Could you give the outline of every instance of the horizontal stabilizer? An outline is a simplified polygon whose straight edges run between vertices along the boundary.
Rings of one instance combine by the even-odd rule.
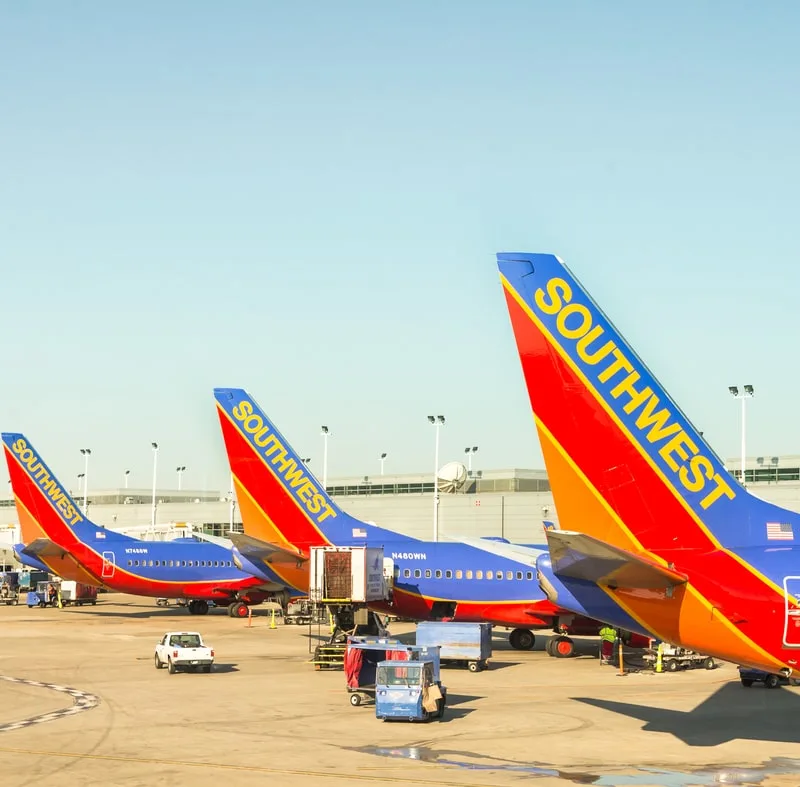
[[[309,557],[300,551],[287,546],[273,544],[244,534],[231,532],[229,536],[233,544],[243,556],[249,559],[275,564],[288,563],[296,564],[305,563]]]
[[[662,589],[684,584],[689,580],[687,576],[665,567],[646,557],[638,555],[582,533],[548,529],[546,533],[550,550],[553,571],[558,575],[588,581],[613,588]]]
[[[45,538],[39,538],[26,545],[22,551],[26,554],[33,557],[50,557],[63,558],[70,555],[70,553],[52,540]]]

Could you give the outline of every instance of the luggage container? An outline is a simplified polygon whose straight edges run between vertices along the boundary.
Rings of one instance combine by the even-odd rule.
[[[97,600],[97,588],[82,582],[63,580],[60,585],[61,600],[63,605],[67,605],[71,604],[79,606],[85,604],[95,605]]]
[[[492,654],[492,625],[488,623],[468,623],[427,621],[418,623],[416,629],[416,645],[426,647],[439,646],[442,664],[458,664],[466,667],[473,673],[487,668]]]

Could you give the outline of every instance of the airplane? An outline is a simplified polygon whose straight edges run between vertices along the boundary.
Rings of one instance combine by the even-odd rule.
[[[244,527],[245,536],[230,535],[243,565],[255,575],[259,570],[260,558],[275,549],[294,550],[305,559],[294,564],[271,565],[279,580],[295,588],[308,589],[308,567],[303,564],[313,546],[381,546],[393,565],[393,593],[391,601],[374,605],[374,610],[413,620],[450,620],[468,622],[488,622],[511,629],[508,641],[514,649],[527,650],[535,646],[533,630],[550,629],[557,634],[548,641],[549,654],[561,658],[572,654],[575,646],[566,633],[594,635],[600,624],[560,608],[548,600],[536,581],[535,558],[547,551],[528,547],[516,553],[515,546],[484,539],[467,539],[462,542],[429,542],[406,536],[360,520],[342,511],[245,389],[216,388],[214,394]]]
[[[796,538],[800,533],[800,515],[753,496],[728,473],[724,464],[558,256],[547,254],[499,253],[497,260],[506,302],[561,527],[545,531],[551,555],[539,559],[539,575],[549,597],[568,609],[635,631],[648,630],[658,639],[738,664],[789,677],[800,676],[800,565]]]
[[[272,597],[286,599],[299,593],[277,580],[269,565],[262,566],[257,577],[243,570],[230,549],[207,541],[190,538],[159,542],[140,540],[97,525],[86,517],[25,436],[18,433],[2,433],[2,441],[21,525],[22,539],[32,539],[14,546],[15,552],[43,565],[51,573],[114,591],[149,597],[186,599],[189,613],[201,615],[208,612],[210,602],[227,607],[230,617],[247,617],[250,607]],[[296,560],[295,555],[274,550],[270,560]]]

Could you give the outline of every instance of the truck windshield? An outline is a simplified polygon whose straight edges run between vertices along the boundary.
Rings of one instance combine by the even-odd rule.
[[[418,686],[420,683],[420,666],[383,666],[378,669],[376,684],[391,686]]]

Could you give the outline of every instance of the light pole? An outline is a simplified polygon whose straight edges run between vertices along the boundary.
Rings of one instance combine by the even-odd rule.
[[[88,478],[88,469],[89,457],[91,454],[91,450],[87,448],[83,448],[79,449],[85,460],[85,467],[83,476],[84,480],[84,492],[83,511],[85,515],[87,511]]]
[[[743,385],[743,391],[740,392],[737,386],[729,386],[729,391],[734,398],[741,399],[741,483],[744,488],[746,485],[746,474],[745,470],[746,460],[746,399],[754,397],[754,389],[752,385]]]
[[[445,422],[445,417],[441,415],[436,416],[428,415],[428,421],[435,426],[435,453],[434,486],[433,494],[434,508],[433,541],[438,542],[438,515],[439,499],[438,480],[439,458],[439,432],[440,428]]]
[[[380,473],[382,477],[384,474],[384,465],[387,454],[386,452],[382,452],[380,456]]]
[[[323,438],[323,490],[327,490],[327,460],[328,444],[329,430],[327,426],[323,425],[321,428],[321,434]]]
[[[78,481],[78,488],[80,488],[82,479],[86,476],[85,475],[84,473],[81,473],[77,475]]]
[[[471,475],[472,469],[472,455],[478,450],[478,446],[471,447],[465,447],[465,453],[468,457],[468,470]]]
[[[229,532],[233,532],[234,522],[235,496],[233,472],[230,475],[229,507]]]
[[[131,471],[129,469],[124,471],[124,488],[128,490],[129,482],[129,476]]]
[[[310,463],[311,459],[310,457],[308,458],[302,458],[302,460],[301,460],[304,465],[308,465]]]
[[[182,488],[182,475],[186,468],[185,466],[177,466],[176,470],[178,477],[178,490],[180,491]]]
[[[152,491],[152,500],[151,523],[153,530],[155,529],[156,519],[156,495],[157,473],[157,466],[158,444],[152,441],[151,445],[153,452],[153,468]]]

